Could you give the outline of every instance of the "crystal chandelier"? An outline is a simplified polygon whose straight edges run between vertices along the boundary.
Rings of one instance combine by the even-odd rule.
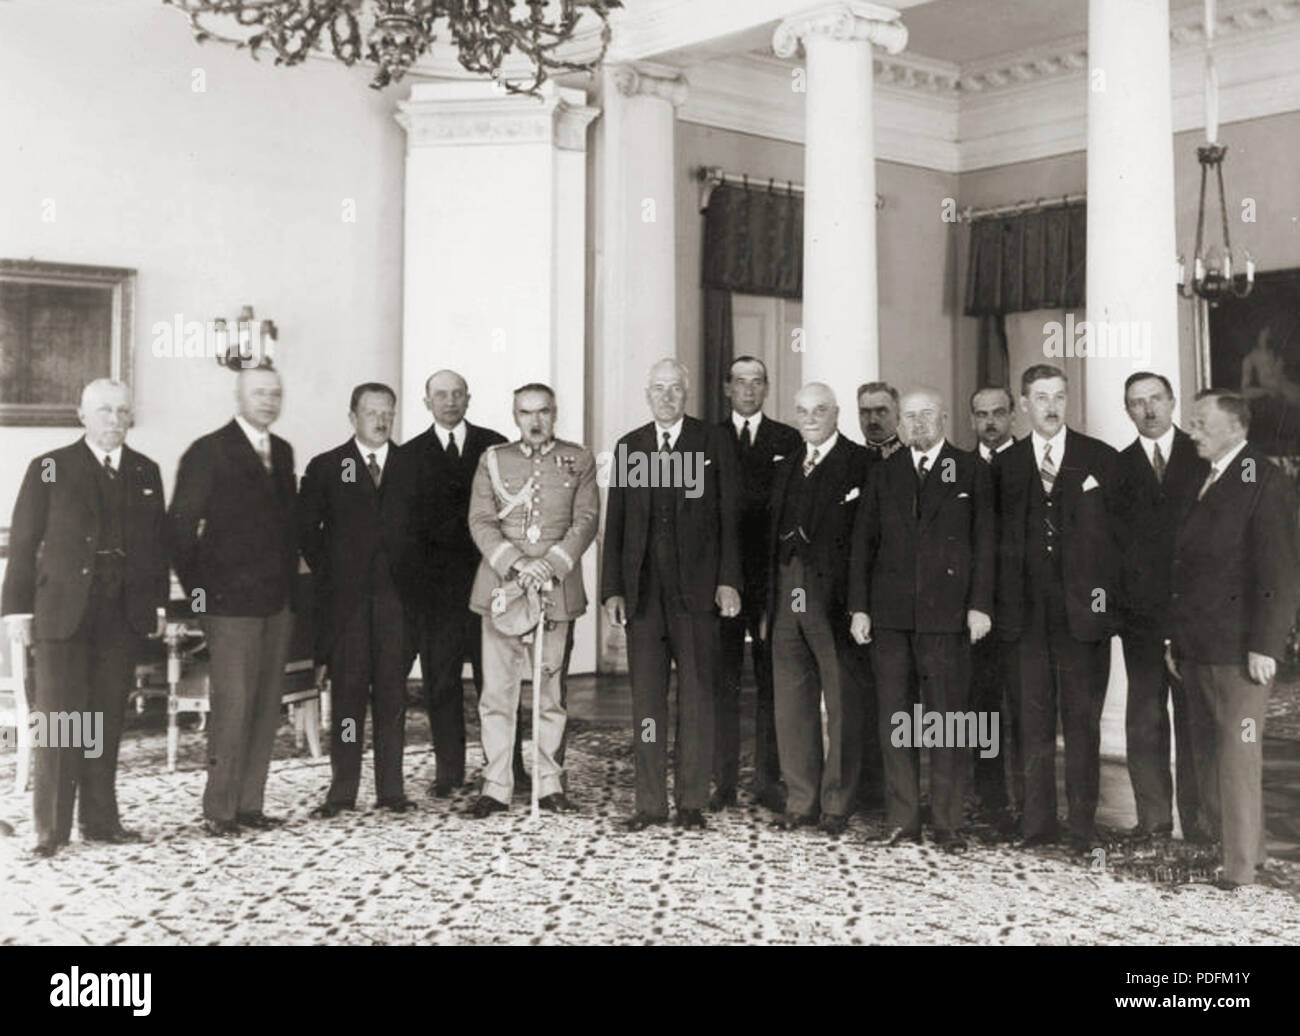
[[[1178,257],[1177,276],[1179,294],[1188,299],[1201,297],[1214,307],[1227,298],[1244,298],[1250,294],[1254,286],[1255,264],[1249,253],[1244,253],[1244,274],[1234,274],[1222,165],[1228,147],[1218,143],[1218,81],[1213,55],[1213,43],[1216,20],[1214,0],[1205,0],[1206,69],[1205,80],[1206,142],[1196,149],[1201,171],[1197,229],[1192,280],[1188,283],[1183,256]],[[1222,236],[1222,251],[1203,250],[1207,177],[1213,168],[1217,183]]]
[[[457,47],[459,63],[469,72],[491,77],[511,93],[536,94],[549,75],[564,72],[592,72],[604,58],[610,40],[609,11],[622,6],[621,0],[162,0],[188,14],[197,42],[211,39],[248,49],[255,58],[263,46],[275,50],[275,64],[298,65],[314,51],[324,54],[326,42],[334,57],[349,66],[363,59],[377,66],[371,84],[376,90],[400,79],[437,39],[448,39]],[[586,11],[600,20],[600,53],[592,60],[583,62],[560,59],[558,50],[572,41]],[[502,65],[516,54],[532,66],[520,81],[507,76]],[[218,31],[223,18],[230,31]]]

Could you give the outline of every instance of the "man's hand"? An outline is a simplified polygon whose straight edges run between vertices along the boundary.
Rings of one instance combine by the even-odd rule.
[[[1164,658],[1167,670],[1174,678],[1180,680],[1182,679],[1177,662],[1174,657],[1172,645],[1170,642],[1166,642],[1164,650]]]
[[[715,602],[723,616],[729,618],[739,615],[741,608],[741,600],[739,592],[730,586],[718,585],[715,594]]]
[[[871,642],[871,621],[868,613],[854,612],[851,619],[850,633],[858,645],[865,645]]]
[[[991,618],[984,612],[971,608],[967,613],[967,622],[970,632],[971,644],[977,643],[991,631]]]
[[[324,663],[315,665],[315,685],[318,689],[322,689],[327,685],[329,678],[328,665]]]
[[[605,609],[608,620],[612,626],[622,627],[626,626],[626,604],[624,596],[611,596],[605,603]]]
[[[554,578],[554,571],[550,564],[543,558],[530,559],[519,566],[519,582],[527,589],[540,589]]]
[[[4,621],[6,637],[12,641],[16,640],[25,646],[31,644],[32,615],[25,613],[15,613],[4,616]]]
[[[1252,680],[1258,684],[1264,685],[1270,683],[1276,675],[1277,661],[1271,657],[1254,652],[1248,652],[1248,670]]]

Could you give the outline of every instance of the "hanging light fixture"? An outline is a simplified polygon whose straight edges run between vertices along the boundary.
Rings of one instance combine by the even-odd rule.
[[[1201,168],[1197,231],[1192,276],[1189,283],[1183,257],[1179,255],[1177,270],[1178,291],[1187,299],[1201,297],[1214,307],[1226,298],[1243,298],[1249,295],[1254,286],[1255,264],[1249,253],[1244,251],[1244,273],[1234,273],[1233,259],[1222,167],[1227,147],[1218,142],[1218,80],[1213,54],[1216,0],[1205,0],[1205,83],[1206,143],[1197,147],[1197,155]],[[1207,179],[1212,168],[1217,183],[1222,235],[1222,250],[1203,249]]]
[[[362,58],[377,67],[370,85],[377,89],[399,80],[438,38],[450,40],[457,49],[459,63],[469,72],[492,77],[508,92],[538,95],[541,84],[551,75],[562,72],[593,72],[604,58],[610,40],[609,11],[622,7],[621,0],[162,0],[188,14],[197,42],[211,39],[248,49],[255,58],[264,46],[275,51],[275,64],[294,65],[328,48],[335,58],[350,66]],[[600,20],[600,54],[587,62],[559,58],[560,49],[573,42],[587,12]],[[518,80],[504,66],[517,55],[526,71]]]

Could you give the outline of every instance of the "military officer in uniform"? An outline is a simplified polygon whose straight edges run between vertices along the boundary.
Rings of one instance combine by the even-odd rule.
[[[530,653],[521,636],[505,635],[493,621],[493,602],[522,591],[545,593],[542,680],[539,692],[538,767],[531,780],[538,782],[539,806],[554,813],[574,810],[565,795],[559,759],[566,720],[561,687],[569,624],[587,610],[580,559],[594,538],[600,518],[594,455],[585,447],[553,438],[556,409],[554,392],[547,385],[529,383],[514,392],[514,418],[522,434],[519,441],[489,447],[481,457],[473,481],[468,516],[469,531],[482,556],[471,593],[470,610],[482,616],[483,690],[479,705],[485,764],[481,793],[469,813],[476,820],[508,808],[513,790],[512,754],[522,678]]]

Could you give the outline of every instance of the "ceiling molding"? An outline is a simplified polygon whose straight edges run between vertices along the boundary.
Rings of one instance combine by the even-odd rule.
[[[1085,37],[1067,37],[1045,45],[960,66],[915,54],[875,55],[875,106],[877,154],[880,159],[956,173],[1086,149],[1087,107],[1087,50]],[[1223,124],[1300,109],[1300,0],[1248,1],[1220,11],[1214,50],[1220,83],[1220,119]],[[677,113],[682,120],[802,144],[804,131],[803,96],[794,86],[801,63],[782,59],[767,51],[675,63],[691,82],[690,94]],[[1203,35],[1199,7],[1177,11],[1170,30],[1174,132],[1193,130],[1203,125]]]

